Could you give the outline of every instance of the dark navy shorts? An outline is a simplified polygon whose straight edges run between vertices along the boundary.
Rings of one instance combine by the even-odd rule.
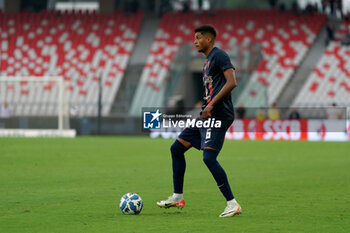
[[[203,150],[205,146],[206,147],[210,147],[220,151],[223,145],[226,133],[226,132],[233,122],[233,120],[221,120],[221,127],[219,128],[211,127],[213,128],[200,128],[196,127],[196,124],[194,127],[186,128],[182,131],[178,138],[180,138],[191,143],[193,147],[194,147],[199,150]],[[196,121],[204,121],[204,119],[198,118],[197,117]]]

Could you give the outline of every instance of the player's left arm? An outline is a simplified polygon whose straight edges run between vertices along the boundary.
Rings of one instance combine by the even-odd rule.
[[[202,118],[206,119],[211,116],[211,112],[212,110],[218,102],[219,102],[234,89],[237,85],[237,83],[235,73],[233,68],[228,68],[223,72],[226,80],[226,82],[222,88],[219,92],[206,107],[202,112]]]

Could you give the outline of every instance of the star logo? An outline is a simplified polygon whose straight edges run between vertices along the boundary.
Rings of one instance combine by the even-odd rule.
[[[156,112],[143,112],[143,128],[146,129],[160,129],[161,127],[161,122],[160,118],[162,114],[159,110],[158,108]]]
[[[151,113],[151,114],[153,117],[151,121],[152,123],[156,118],[158,122],[159,120],[159,116],[161,116],[161,113],[159,113],[159,109],[156,109],[158,110],[154,113]]]

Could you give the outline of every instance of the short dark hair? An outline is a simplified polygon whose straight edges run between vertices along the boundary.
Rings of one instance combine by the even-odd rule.
[[[206,33],[208,33],[212,35],[215,41],[216,35],[216,31],[214,27],[210,25],[202,25],[198,27],[194,30],[195,33],[199,32],[203,34]]]

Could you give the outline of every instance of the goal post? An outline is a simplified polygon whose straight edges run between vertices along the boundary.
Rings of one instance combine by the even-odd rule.
[[[30,135],[45,136],[74,137],[76,134],[75,130],[70,130],[69,119],[69,91],[66,90],[67,85],[62,76],[46,76],[42,77],[24,76],[19,76],[11,77],[7,76],[5,77],[0,77],[0,136],[23,136]]]

